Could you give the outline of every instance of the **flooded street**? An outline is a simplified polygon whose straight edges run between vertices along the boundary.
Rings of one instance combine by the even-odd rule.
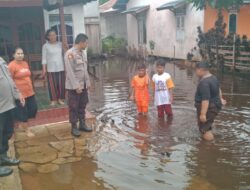
[[[193,70],[182,68],[171,63],[167,64],[166,69],[172,76],[176,86],[174,93],[174,103],[173,107],[174,117],[172,121],[164,121],[158,120],[156,110],[153,104],[152,99],[148,117],[138,116],[134,103],[128,100],[130,80],[136,71],[136,63],[129,63],[125,60],[113,60],[108,62],[96,64],[95,69],[97,78],[94,82],[94,92],[91,92],[89,109],[97,116],[96,132],[88,142],[88,148],[90,155],[79,162],[64,165],[58,170],[50,174],[26,173],[21,171],[21,176],[24,190],[124,190],[225,190],[250,190],[250,81],[226,75],[220,77],[222,89],[228,102],[227,106],[216,119],[214,130],[216,138],[215,142],[205,142],[201,140],[196,121],[196,115],[194,107],[194,95],[197,83],[197,79]],[[148,64],[148,72],[151,77],[154,72],[154,64]]]

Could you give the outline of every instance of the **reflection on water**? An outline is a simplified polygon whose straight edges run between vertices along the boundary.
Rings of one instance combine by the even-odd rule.
[[[126,60],[115,60],[107,63],[96,65],[96,74],[99,80],[94,81],[95,92],[90,94],[91,103],[89,108],[94,110],[99,120],[95,136],[89,143],[89,149],[92,154],[92,159],[87,158],[78,163],[66,165],[56,172],[49,175],[34,175],[22,174],[24,189],[28,189],[27,184],[33,183],[36,190],[53,190],[57,189],[68,190],[103,190],[107,189],[120,190],[169,190],[179,190],[183,189],[192,190],[224,190],[243,190],[250,189],[250,97],[245,95],[250,93],[250,82],[239,78],[227,76],[220,77],[222,88],[227,94],[228,105],[217,118],[214,128],[216,139],[213,143],[202,142],[196,124],[193,98],[197,82],[194,71],[180,68],[172,64],[167,64],[166,70],[171,74],[176,84],[174,108],[174,118],[171,122],[158,120],[156,110],[151,103],[149,117],[137,116],[134,104],[128,100],[129,86],[130,80],[135,73],[136,63],[127,63]],[[154,72],[154,64],[148,64],[148,72],[151,76]]]

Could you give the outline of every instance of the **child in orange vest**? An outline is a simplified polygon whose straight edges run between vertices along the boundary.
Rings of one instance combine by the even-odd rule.
[[[148,113],[149,99],[149,88],[150,80],[147,74],[146,73],[146,65],[144,64],[140,64],[137,69],[138,71],[137,75],[133,77],[131,84],[132,90],[131,97],[130,95],[130,100],[135,101],[137,108],[138,114],[142,114],[146,115]]]

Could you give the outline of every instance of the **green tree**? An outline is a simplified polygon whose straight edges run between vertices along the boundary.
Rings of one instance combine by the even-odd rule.
[[[199,10],[202,10],[203,9],[208,5],[212,7],[218,9],[216,10],[227,9],[232,6],[240,7],[244,2],[244,0],[187,0],[188,2],[193,3],[194,7],[195,7]]]

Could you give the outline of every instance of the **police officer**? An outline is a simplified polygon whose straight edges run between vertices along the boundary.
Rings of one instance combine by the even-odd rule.
[[[6,64],[4,60],[0,57],[0,177],[9,175],[14,171],[10,168],[8,167],[4,167],[2,166],[9,165],[18,165],[20,161],[14,158],[9,158],[7,154],[8,148],[9,150],[8,140],[12,137],[13,133],[14,125],[13,110],[15,107],[15,100],[19,99],[23,107],[25,103],[24,97],[23,99],[18,91],[11,77]]]
[[[87,126],[85,122],[85,112],[86,106],[88,102],[88,91],[91,87],[90,80],[88,72],[87,63],[87,59],[86,54],[82,51],[87,48],[88,42],[87,44],[88,38],[85,34],[80,34],[76,37],[74,46],[65,53],[65,60],[66,82],[66,89],[68,92],[69,119],[71,124],[72,128],[71,132],[73,136],[78,137],[81,135],[80,131],[88,132],[92,132],[92,129]],[[79,127],[77,127],[77,123],[79,120]]]

